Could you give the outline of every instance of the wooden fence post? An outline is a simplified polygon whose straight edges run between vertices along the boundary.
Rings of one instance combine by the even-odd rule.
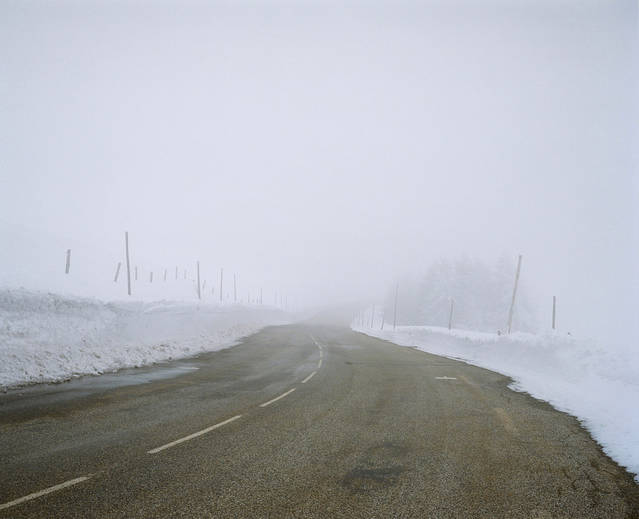
[[[454,300],[455,299],[451,298],[450,303],[450,311],[449,316],[448,329],[451,330],[452,326],[453,314],[454,304]]]
[[[71,249],[67,249],[66,254],[66,259],[65,274],[69,274],[70,268]]]
[[[201,299],[201,294],[200,275],[200,266],[199,261],[196,262],[197,274],[197,289],[198,299],[202,300]]]
[[[396,329],[397,307],[398,293],[398,286],[399,284],[397,282],[396,287],[394,302],[394,311],[393,328],[394,332]]]
[[[517,291],[520,274],[522,259],[522,255],[518,255],[518,261],[512,297],[509,313],[508,320],[508,334],[512,333],[511,332],[512,326],[512,322]]]
[[[223,302],[223,278],[224,270],[225,269],[221,268],[220,275],[220,302]]]
[[[127,292],[130,297],[131,295],[131,279],[130,264],[129,247],[129,243],[128,232],[125,232],[125,248],[126,258],[127,280]]]

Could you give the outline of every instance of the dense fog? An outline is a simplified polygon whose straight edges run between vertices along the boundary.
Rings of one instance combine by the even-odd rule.
[[[132,268],[139,268],[131,299],[196,299],[196,261],[200,263],[203,300],[218,301],[223,267],[222,299],[284,304],[293,309],[312,309],[351,302],[363,306],[388,302],[398,284],[400,322],[447,325],[449,298],[455,298],[460,327],[492,329],[505,327],[518,254],[523,256],[515,325],[522,329],[549,329],[552,297],[557,296],[558,328],[598,339],[605,345],[633,349],[638,343],[639,256],[637,154],[637,3],[632,1],[374,2],[263,2],[5,1],[0,6],[0,285],[111,299],[128,299],[124,272],[114,284],[117,262],[124,263],[124,231],[130,232]],[[71,249],[70,274],[65,274],[66,249]]]

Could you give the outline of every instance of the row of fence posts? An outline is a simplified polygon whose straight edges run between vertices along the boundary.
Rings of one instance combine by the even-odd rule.
[[[507,329],[507,333],[510,334],[512,330],[512,324],[519,280],[521,271],[522,259],[522,255],[519,255],[518,258],[513,290],[508,314]],[[393,308],[393,329],[395,332],[397,325],[397,311],[399,287],[399,283],[396,283],[395,290]],[[557,299],[554,294],[552,297],[552,318],[551,320],[552,330],[556,330],[556,319]],[[450,298],[448,325],[448,330],[452,330],[455,302],[453,298]],[[367,320],[364,311],[360,311],[353,320],[361,327],[364,327]],[[370,316],[370,328],[374,329],[375,304],[373,303],[371,307]],[[382,304],[382,316],[380,330],[383,331],[385,322],[385,306]]]
[[[125,260],[127,283],[127,294],[131,297],[132,291],[131,266],[129,244],[129,234],[125,231]],[[200,272],[200,263],[198,259],[196,262],[196,291],[198,299],[201,300],[205,291],[207,280],[205,279],[201,281]],[[279,307],[283,309],[288,309],[288,296],[275,292],[274,297],[274,305],[278,307],[278,294],[279,296]],[[263,305],[263,289],[261,288],[252,300],[250,290],[247,294],[247,302]],[[224,302],[224,268],[220,268],[219,291],[219,298],[220,302]],[[65,274],[70,274],[71,268],[71,249],[66,249]],[[233,273],[233,302],[238,303],[237,280],[237,275]],[[122,262],[117,262],[113,280],[116,284],[119,279],[122,268]],[[137,282],[139,278],[138,265],[133,265],[133,281]],[[149,283],[153,283],[154,275],[154,271],[149,271]],[[168,275],[168,269],[164,268],[163,281],[166,282]],[[185,267],[183,271],[183,279],[187,281],[188,275],[188,271]],[[175,280],[179,279],[179,267],[175,266]],[[215,286],[211,287],[211,295],[215,296]],[[230,299],[230,294],[227,294],[227,300]]]

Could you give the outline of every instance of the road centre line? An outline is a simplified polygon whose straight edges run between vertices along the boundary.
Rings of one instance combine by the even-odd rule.
[[[320,369],[322,365],[322,358],[320,358],[318,364],[318,369]]]
[[[11,507],[37,498],[48,494],[77,484],[90,479],[91,475],[76,478],[28,495],[0,505],[0,510],[6,509]]]
[[[322,347],[312,335],[308,335],[310,336],[312,340],[319,349],[321,352],[322,348]]]
[[[271,400],[266,402],[259,405],[259,407],[265,407],[286,396],[296,390],[296,388],[293,388],[288,391]]]
[[[154,454],[171,447],[200,436],[220,427],[238,419],[243,415],[237,415],[224,421],[189,435],[166,444],[157,448],[151,450],[146,453],[150,454]]]
[[[309,381],[316,373],[316,371],[314,371],[304,379],[301,383],[303,384]]]
[[[442,376],[438,376],[434,378],[438,380],[457,380],[457,378],[455,377]]]

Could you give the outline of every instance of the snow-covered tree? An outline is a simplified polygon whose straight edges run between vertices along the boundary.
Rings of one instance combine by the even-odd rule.
[[[448,326],[451,297],[454,301],[453,327],[486,331],[504,330],[507,322],[508,311],[512,295],[516,264],[514,260],[503,256],[493,266],[465,255],[455,260],[442,259],[432,264],[420,279],[405,280],[401,283],[398,310],[398,324]],[[526,291],[525,285],[520,279],[513,321],[513,330],[532,331],[537,327],[536,315]],[[389,291],[386,301],[386,309],[392,309],[394,291]]]

